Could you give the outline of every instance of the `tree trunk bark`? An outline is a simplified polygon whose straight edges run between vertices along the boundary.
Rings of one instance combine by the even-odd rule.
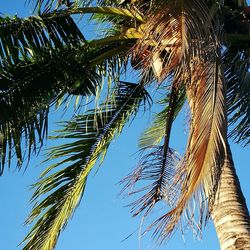
[[[215,201],[212,208],[211,214],[216,230],[218,237],[220,242],[221,250],[250,250],[250,219],[248,210],[246,204],[245,199],[241,190],[239,180],[236,174],[232,158],[232,155],[229,146],[227,146],[227,153],[223,167],[217,192],[216,196]]]

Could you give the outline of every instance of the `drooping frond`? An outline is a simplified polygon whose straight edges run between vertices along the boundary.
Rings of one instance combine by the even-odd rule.
[[[192,101],[191,111],[192,119],[186,153],[183,160],[181,168],[174,177],[176,185],[182,188],[174,209],[162,216],[154,225],[156,226],[155,235],[159,236],[161,241],[170,235],[184,214],[188,220],[189,225],[196,225],[193,221],[197,215],[199,220],[198,229],[202,226],[205,215],[212,209],[207,207],[212,205],[218,182],[221,168],[224,158],[226,150],[226,136],[227,132],[225,86],[223,74],[221,67],[221,63],[218,58],[213,63],[209,62],[198,62],[193,64],[192,79],[192,93],[188,93],[188,99]],[[193,205],[190,199],[196,200],[198,208]]]
[[[66,94],[80,95],[83,96],[95,94],[96,89],[101,83],[101,79],[106,76],[112,79],[118,78],[123,64],[125,53],[130,47],[130,40],[120,42],[119,39],[114,41],[107,38],[105,42],[92,41],[84,44],[79,39],[79,44],[74,46],[66,45],[58,48],[48,47],[39,47],[39,50],[35,48],[33,53],[22,58],[20,58],[18,63],[7,61],[3,62],[2,68],[0,70],[0,86],[1,90],[0,97],[0,106],[3,110],[0,122],[1,130],[1,173],[7,160],[10,165],[11,153],[13,146],[18,159],[18,166],[20,167],[23,160],[22,146],[26,147],[21,140],[22,136],[27,145],[28,158],[32,150],[36,151],[36,143],[43,143],[43,138],[46,136],[48,111],[49,106]]]
[[[195,216],[199,221],[198,228],[202,225],[204,217],[209,211],[208,206],[212,205],[220,174],[221,164],[224,160],[227,129],[226,106],[226,88],[218,41],[219,32],[216,28],[205,1],[197,1],[170,1],[161,9],[156,9],[145,25],[145,36],[139,40],[135,47],[136,55],[142,56],[146,51],[150,52],[143,64],[153,68],[157,80],[161,81],[174,72],[176,81],[174,85],[177,89],[184,85],[191,112],[191,124],[189,137],[185,155],[178,165],[171,182],[168,179],[169,191],[169,200],[173,201],[171,196],[174,192],[170,190],[181,190],[176,192],[175,201],[170,210],[152,225],[155,229],[154,235],[158,237],[160,242],[164,241],[174,230],[182,218],[186,218],[189,225],[195,225]],[[146,213],[151,210],[155,203],[150,190],[140,199],[133,204],[139,213],[147,208]],[[163,167],[159,173],[152,167],[152,172],[148,171],[149,167],[145,164],[147,169],[135,173],[135,178],[147,179],[147,174],[149,179],[157,172],[158,178],[162,179]],[[167,157],[168,147],[164,147],[162,160]],[[164,132],[166,136],[164,144],[168,146],[169,142],[168,133]],[[192,204],[193,198],[198,203],[197,207]],[[130,176],[132,183],[136,181]]]
[[[172,149],[168,148],[167,154],[163,146],[151,146],[153,147],[148,147],[143,150],[146,154],[142,157],[135,170],[133,171],[120,182],[123,186],[122,192],[127,191],[129,195],[133,195],[142,193],[142,195],[130,204],[129,204],[134,217],[143,212],[146,217],[155,206],[157,202],[161,201],[165,202],[172,207],[175,204],[177,196],[179,192],[175,185],[173,187],[173,178],[178,170],[178,166],[180,159],[179,155]],[[144,186],[135,187],[141,180]]]
[[[166,129],[166,118],[169,111],[170,105],[170,94],[168,94],[167,98],[165,98],[161,101],[160,102],[161,105],[164,105],[164,109],[155,115],[154,121],[150,127],[144,131],[144,132],[141,136],[139,142],[139,146],[140,148],[149,147],[153,145],[157,145],[161,142],[165,135]],[[176,105],[175,107],[171,107],[172,109],[174,108],[174,115],[173,119],[175,119],[179,113],[181,109],[182,108],[186,98],[185,96],[185,92],[184,88],[180,90],[178,96],[175,101],[176,101]]]
[[[165,115],[164,138],[163,146],[153,148],[152,150],[152,145],[144,148],[146,151],[150,149],[152,152],[144,156],[139,164],[138,168],[126,177],[123,181],[125,184],[125,188],[131,188],[135,185],[137,181],[145,180],[151,180],[154,182],[143,188],[132,192],[133,194],[139,192],[144,191],[143,196],[131,204],[135,216],[145,210],[145,214],[147,215],[158,201],[167,198],[172,201],[172,197],[167,197],[166,192],[173,192],[167,189],[171,186],[170,180],[173,175],[174,171],[177,164],[178,159],[177,155],[169,146],[170,136],[172,124],[177,110],[178,92],[176,88],[175,84],[173,84],[171,92],[169,95],[169,101],[168,110]]]
[[[131,115],[135,114],[141,102],[146,100],[148,96],[142,85],[131,84],[127,83],[120,83],[114,94],[115,98],[108,102],[100,106],[99,110],[91,110],[85,115],[79,115],[73,120],[66,123],[64,127],[54,139],[73,139],[73,141],[60,146],[54,147],[48,156],[48,160],[55,158],[58,162],[47,168],[41,177],[41,179],[34,187],[36,188],[33,199],[36,203],[28,220],[28,224],[36,220],[35,224],[25,239],[26,244],[23,250],[33,249],[50,250],[54,248],[59,234],[78,205],[83,194],[88,175],[98,159],[103,158],[111,141],[115,135],[120,133],[125,124]],[[46,196],[43,201],[38,201],[42,196]],[[50,175],[50,171],[53,171]]]
[[[248,55],[249,51],[248,50],[240,52],[239,47],[230,46],[224,55],[225,74],[227,85],[227,96],[229,119],[229,125],[231,125],[231,130],[229,134],[236,142],[246,145],[250,143],[250,85],[250,75],[249,71],[250,65]]]
[[[31,61],[23,61],[16,65],[8,65],[0,70],[0,74],[1,78],[0,83],[1,88],[0,99],[0,106],[2,110],[2,114],[0,122],[1,134],[1,174],[6,161],[10,162],[12,155],[12,147],[17,156],[18,160],[17,164],[20,167],[23,161],[23,151],[27,150],[29,156],[32,151],[36,151],[36,143],[42,144],[44,137],[46,137],[48,113],[50,105],[66,93],[70,93],[84,95],[88,95],[95,92],[95,88],[100,84],[100,79],[95,69],[86,67],[89,62],[89,57],[94,55],[93,51],[88,53],[82,54],[82,58],[78,58],[73,54],[76,50],[67,49],[61,50],[54,49],[53,51],[45,51],[41,57],[35,58]],[[26,144],[25,146],[22,142],[22,138]],[[65,61],[60,59],[65,57]]]

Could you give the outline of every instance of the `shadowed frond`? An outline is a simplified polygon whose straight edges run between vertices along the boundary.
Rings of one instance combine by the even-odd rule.
[[[229,6],[233,8],[233,9],[240,8],[247,6],[247,1],[245,0],[226,0],[224,4]]]
[[[98,13],[109,16],[122,16],[123,18],[143,20],[138,13],[126,9],[107,7],[87,7],[85,8],[80,8],[69,10],[53,11],[49,13],[45,13],[38,16],[33,16],[25,18],[12,17],[0,18],[0,63],[2,64],[6,62],[14,64],[18,64],[23,58],[31,57],[35,55],[39,55],[39,52],[45,48],[50,49],[55,48],[59,49],[68,46],[74,47],[80,44],[86,44],[86,41],[83,35],[74,22],[70,15],[87,13],[91,14]]]
[[[27,149],[29,159],[31,151],[36,151],[36,143],[42,144],[43,140],[46,136],[48,112],[48,108],[58,99],[62,99],[65,94],[70,94],[83,96],[95,94],[96,88],[100,87],[103,77],[107,76],[112,79],[118,78],[123,64],[121,59],[125,57],[124,52],[128,50],[129,44],[110,41],[102,46],[92,43],[81,44],[73,47],[69,46],[65,46],[61,48],[40,48],[39,53],[34,53],[32,56],[23,58],[17,64],[5,62],[0,71],[0,106],[3,110],[0,122],[1,130],[1,173],[7,160],[9,163],[12,156],[12,150],[16,153],[18,160],[18,167],[20,167],[23,160],[22,149],[22,145]],[[22,144],[22,137],[24,141],[27,145]]]
[[[0,49],[0,60],[1,66],[7,62],[8,63],[16,65],[22,60],[39,54],[44,48],[51,49],[55,47],[58,49],[64,46],[76,46],[85,43],[85,39],[73,20],[69,15],[62,17],[55,15],[49,18],[46,18],[42,16],[33,16],[25,18],[20,18],[16,17],[10,18],[8,17],[0,19],[0,40],[1,44]]]
[[[172,149],[168,148],[168,152],[163,146],[153,146],[142,149],[146,154],[142,156],[140,161],[136,169],[132,172],[120,182],[123,186],[122,192],[127,191],[129,195],[134,195],[140,193],[144,194],[129,205],[134,217],[143,212],[146,217],[155,206],[157,202],[162,201],[167,203],[168,205],[173,206],[175,203],[178,196],[179,191],[172,183],[180,162],[180,158],[178,154]],[[139,186],[136,190],[136,186],[140,180],[144,186]]]
[[[92,5],[103,6],[115,6],[119,5],[120,0],[96,0],[98,1],[90,0],[65,0],[26,0],[30,3],[33,3],[34,5],[34,9],[39,13],[41,10],[46,12],[52,10],[50,9],[65,8],[84,7]]]
[[[42,144],[45,137],[46,137],[48,113],[50,105],[58,98],[63,95],[78,88],[74,86],[80,85],[81,94],[89,94],[94,92],[101,79],[93,69],[84,69],[88,60],[83,64],[74,58],[72,58],[72,50],[68,49],[62,51],[54,49],[52,53],[44,53],[42,58],[36,58],[32,61],[24,61],[17,66],[13,65],[8,65],[0,70],[0,74],[1,78],[0,83],[1,88],[0,99],[0,106],[3,111],[0,122],[1,134],[1,174],[3,170],[6,160],[10,163],[12,156],[12,150],[16,153],[18,160],[18,167],[21,167],[23,160],[23,151],[27,150],[29,158],[31,151],[36,152],[36,144]],[[62,61],[61,57],[68,58],[68,61]],[[25,146],[22,142],[22,139],[26,144]],[[74,73],[74,78],[70,75]],[[81,71],[77,70],[77,66]]]
[[[36,203],[30,216],[27,222],[30,223],[37,220],[30,232],[25,239],[26,244],[23,250],[34,249],[49,250],[53,249],[60,233],[67,223],[67,221],[78,205],[83,194],[88,174],[92,169],[98,159],[102,160],[106,153],[108,146],[115,135],[121,133],[122,129],[129,118],[136,113],[141,102],[147,100],[148,96],[142,85],[131,84],[127,83],[120,83],[118,87],[115,89],[114,96],[111,101],[100,106],[100,109],[91,110],[85,115],[80,115],[65,124],[64,129],[60,130],[58,136],[52,137],[55,139],[73,139],[73,141],[60,146],[54,147],[48,155],[48,160],[56,159],[58,162],[47,168],[41,177],[40,181],[33,186],[36,188],[33,199]],[[41,202],[37,201],[45,195],[46,197]],[[55,172],[60,166],[61,169]],[[53,171],[50,175],[49,171]]]
[[[47,131],[48,108],[52,101],[63,92],[62,84],[57,82],[63,79],[56,79],[59,72],[62,73],[62,69],[59,67],[58,50],[64,46],[75,46],[81,44],[85,41],[84,38],[72,19],[68,16],[63,18],[54,17],[49,20],[44,20],[40,17],[31,17],[22,19],[17,17],[9,18],[10,17],[0,18],[0,107],[2,111],[0,122],[0,149],[1,153],[0,174],[2,174],[6,160],[9,166],[12,157],[15,153],[17,157],[17,166],[20,167],[23,161],[22,146],[27,149],[29,159],[31,151],[36,151],[37,143],[43,144],[43,138],[46,137]],[[57,45],[59,49],[54,49]]]
[[[246,145],[250,143],[250,85],[250,71],[249,73],[250,64],[248,55],[249,51],[238,52],[241,51],[237,48],[231,47],[225,52],[224,56],[225,74],[227,85],[227,96],[229,119],[229,125],[231,125],[231,130],[229,134],[236,142]]]

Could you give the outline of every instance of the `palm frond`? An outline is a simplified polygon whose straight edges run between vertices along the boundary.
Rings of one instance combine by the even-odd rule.
[[[162,147],[156,147],[156,152],[150,153],[144,157],[139,166],[134,172],[124,179],[124,182],[127,182],[125,186],[130,188],[130,187],[135,185],[138,180],[149,179],[153,179],[152,189],[149,184],[146,189],[150,189],[147,193],[143,195],[140,199],[132,203],[132,212],[137,208],[139,209],[133,214],[136,215],[140,213],[146,209],[145,215],[147,215],[158,201],[165,197],[166,187],[170,187],[170,182],[169,173],[174,171],[171,170],[176,164],[176,153],[169,147],[170,135],[173,120],[174,120],[178,97],[178,91],[176,88],[175,84],[173,84],[171,92],[169,96],[169,107],[165,117],[164,139],[164,143]],[[145,191],[145,188],[139,191]],[[150,171],[150,165],[152,169],[150,173]],[[145,148],[148,149],[148,147]]]
[[[23,140],[26,144],[29,159],[31,152],[36,152],[37,144],[42,145],[43,140],[46,136],[49,106],[62,99],[65,94],[79,95],[84,96],[94,94],[103,77],[108,77],[110,82],[118,79],[122,67],[126,62],[124,53],[134,44],[135,38],[126,33],[113,38],[108,37],[94,41],[87,42],[70,15],[78,12],[74,8],[74,13],[69,10],[63,10],[51,13],[47,12],[43,14],[22,19],[17,17],[0,19],[0,77],[1,99],[0,104],[4,111],[0,124],[1,128],[1,168],[0,173],[2,173],[6,162],[10,164],[12,155],[16,154],[18,159],[17,166],[21,167],[23,160]],[[132,11],[113,8],[97,8],[87,7],[80,9],[82,13],[104,13],[114,15],[121,15],[127,18],[134,18]]]
[[[43,140],[47,133],[48,111],[49,106],[56,96],[62,94],[62,88],[61,84],[54,84],[56,74],[60,69],[55,69],[56,65],[51,65],[55,62],[58,66],[58,58],[55,58],[55,51],[54,47],[58,46],[58,49],[64,46],[75,46],[84,43],[85,39],[77,27],[72,19],[68,16],[63,18],[54,17],[49,20],[44,20],[40,17],[31,17],[22,19],[17,17],[10,18],[8,17],[0,19],[0,101],[0,105],[3,110],[0,123],[0,147],[1,155],[0,174],[2,174],[6,160],[9,166],[13,155],[16,154],[17,158],[17,166],[20,167],[23,161],[22,147],[27,148],[29,159],[31,151],[35,152],[38,143],[42,144]],[[25,140],[26,145],[21,141]]]
[[[182,216],[186,216],[189,225],[198,227],[198,231],[202,226],[205,218],[207,217],[212,205],[219,179],[221,167],[226,153],[226,136],[227,132],[226,109],[226,91],[224,79],[221,67],[221,63],[218,58],[213,63],[209,62],[203,64],[199,63],[193,66],[192,78],[193,88],[192,93],[188,92],[188,99],[193,101],[191,108],[192,119],[189,137],[186,152],[179,170],[174,178],[177,186],[181,187],[181,191],[174,208],[163,216],[153,224],[156,228],[154,234],[158,236],[161,242],[172,233]],[[190,202],[193,198],[198,203],[198,208]],[[200,223],[196,224],[194,221],[197,216]]]
[[[199,220],[198,228],[202,225],[204,217],[208,212],[207,205],[211,205],[219,179],[221,166],[226,150],[226,133],[227,129],[226,108],[226,90],[217,39],[208,8],[205,1],[169,1],[163,8],[157,9],[148,19],[145,25],[145,36],[139,40],[135,47],[136,55],[142,56],[148,50],[151,54],[145,58],[146,69],[152,67],[158,81],[162,81],[174,72],[176,81],[172,88],[180,89],[185,84],[187,97],[190,106],[192,118],[189,138],[185,155],[178,165],[171,181],[163,182],[166,165],[171,154],[169,146],[169,124],[166,123],[165,138],[163,150],[156,150],[156,155],[161,152],[161,168],[153,168],[151,173],[147,164],[135,173],[135,181],[130,174],[131,183],[135,183],[137,178],[146,179],[153,179],[158,175],[158,180],[153,185],[163,184],[163,190],[168,188],[164,184],[169,186],[168,192],[164,191],[165,195],[169,194],[168,200],[173,201],[171,210],[151,225],[155,228],[154,235],[162,242],[171,234],[184,216],[188,219],[187,223],[192,226],[197,224],[193,221],[197,215]],[[150,211],[156,202],[162,198],[154,188],[132,204],[137,210],[136,214],[146,209],[146,214]],[[195,213],[195,206],[191,203],[193,199],[198,200],[197,204],[201,204]],[[168,110],[168,114],[171,113],[171,120],[173,120],[174,110]],[[174,200],[172,194],[176,195]],[[180,190],[178,194],[175,190]],[[130,182],[127,186],[131,186]]]
[[[208,7],[204,1],[190,0],[192,1],[180,1],[173,0],[162,3],[157,3],[154,11],[149,14],[145,23],[141,28],[143,35],[138,41],[134,48],[135,54],[135,61],[139,61],[146,72],[149,68],[153,68],[155,76],[158,81],[162,81],[172,73],[177,68],[187,65],[192,58],[203,53],[203,48],[205,41],[209,40],[210,34],[210,29],[212,25]],[[199,25],[200,23],[204,23],[204,25]],[[147,56],[144,56],[146,52]]]
[[[186,93],[189,103],[192,117],[189,137],[185,155],[178,165],[176,171],[170,171],[173,175],[171,181],[162,182],[165,196],[164,200],[170,200],[171,204],[171,210],[153,223],[150,228],[155,227],[154,236],[158,237],[159,242],[162,243],[173,231],[180,222],[182,218],[186,218],[189,225],[198,227],[199,230],[210,210],[208,207],[212,205],[220,174],[221,167],[226,153],[227,116],[226,113],[226,87],[219,50],[212,34],[206,41],[202,40],[204,46],[202,52],[189,57],[185,64],[181,64],[176,73],[178,81],[172,86],[181,86],[181,82],[186,83]],[[151,161],[155,154],[158,160],[161,159],[161,163],[165,162],[171,165],[171,152],[168,146],[169,142],[168,134],[169,130],[164,131],[166,136],[163,149],[158,149],[151,154],[149,154],[143,162],[145,167],[139,165],[138,169],[126,179],[128,182],[126,187],[130,187],[140,179],[146,180],[158,178],[158,180],[164,180],[165,167],[164,163],[160,165],[155,162],[156,158],[153,159],[154,166],[150,170],[147,158]],[[138,191],[149,191],[132,204],[132,208],[136,210],[135,215],[145,210],[146,215],[150,212],[155,203],[163,197],[157,191],[149,185]],[[159,182],[156,181],[152,184],[157,186]],[[195,221],[198,217],[199,222],[197,225]],[[195,206],[191,201],[197,201]],[[181,60],[186,54],[182,54]],[[159,156],[159,152],[162,153],[162,157]],[[173,120],[174,111],[171,116]],[[172,176],[169,173],[168,178]],[[160,195],[155,196],[156,193]]]
[[[69,15],[62,17],[54,15],[53,17],[48,18],[44,18],[41,16],[33,16],[25,18],[20,18],[16,17],[10,18],[8,17],[0,19],[0,40],[1,44],[0,49],[0,62],[1,66],[5,63],[18,64],[23,59],[31,57],[35,54],[39,55],[39,52],[45,48],[50,49],[55,48],[63,48],[63,46],[75,46],[85,43],[85,39],[73,20]]]
[[[160,201],[166,203],[171,206],[175,204],[179,193],[178,189],[173,184],[173,179],[178,169],[178,165],[180,162],[180,157],[177,152],[170,148],[168,148],[166,153],[166,147],[162,146],[153,146],[142,149],[146,154],[142,156],[135,170],[133,171],[120,182],[123,186],[122,192],[128,191],[128,195],[133,195],[137,194],[142,193],[142,196],[141,196],[131,203],[129,204],[134,217],[143,212],[145,217],[150,213],[156,204]],[[144,185],[136,189],[136,185],[141,181]]]
[[[79,203],[83,194],[88,175],[99,158],[103,158],[111,141],[115,135],[121,133],[122,129],[130,116],[136,113],[141,102],[147,100],[148,96],[142,85],[131,84],[127,83],[120,83],[114,94],[115,98],[108,102],[100,106],[99,110],[91,110],[85,115],[79,115],[73,120],[65,124],[64,129],[58,131],[59,135],[52,138],[58,139],[62,138],[67,139],[73,139],[73,141],[60,146],[54,147],[48,156],[48,160],[57,160],[58,162],[48,167],[42,175],[40,181],[34,185],[36,189],[32,199],[36,202],[32,212],[27,222],[30,223],[36,220],[35,224],[25,239],[26,244],[23,249],[33,249],[50,250],[54,248],[58,237],[61,231],[66,225],[69,218],[75,210]],[[42,196],[46,196],[42,202],[38,201]],[[56,172],[58,167],[62,168]],[[50,170],[52,172],[49,176]]]
[[[17,166],[21,167],[23,160],[23,155],[27,149],[29,159],[31,152],[36,152],[37,143],[42,145],[47,133],[47,125],[49,107],[60,97],[68,92],[73,93],[77,91],[82,94],[89,94],[94,92],[100,81],[100,77],[97,74],[94,69],[84,69],[84,64],[78,60],[72,60],[69,55],[74,51],[65,49],[63,52],[59,50],[43,54],[42,58],[37,58],[32,61],[23,62],[16,65],[8,65],[0,70],[0,74],[1,78],[0,83],[1,88],[0,99],[0,106],[3,110],[0,123],[1,139],[1,174],[7,160],[9,168],[12,156],[12,149],[16,154],[18,159]],[[62,56],[69,61],[61,61]],[[73,78],[71,73],[75,73]],[[24,139],[25,144],[21,143]]]
[[[95,1],[91,0],[76,0],[72,1],[68,0],[26,0],[30,3],[33,3],[34,5],[34,10],[36,10],[39,14],[41,11],[46,12],[50,11],[51,9],[60,8],[68,8],[81,7],[85,7],[95,4],[93,5],[102,6],[118,6],[120,1],[121,0],[99,0]]]
[[[94,14],[96,13],[101,15],[114,16],[120,16],[126,19],[132,19],[136,21],[143,22],[144,20],[143,18],[138,11],[116,7],[86,7],[82,8],[75,8],[63,10],[58,10],[52,11],[48,13],[44,13],[43,16],[49,18],[56,15],[57,16],[67,16],[75,14]]]
[[[130,44],[123,41],[122,45],[116,42],[109,41],[109,44],[98,45],[93,42],[73,47],[65,45],[63,48],[41,48],[39,53],[34,53],[32,56],[23,58],[18,64],[10,63],[6,62],[0,70],[0,86],[1,90],[0,95],[0,107],[4,110],[0,121],[1,131],[1,172],[2,172],[6,161],[10,163],[12,156],[12,148],[17,155],[19,168],[23,162],[22,147],[22,139],[26,142],[27,146],[28,158],[31,152],[35,152],[37,143],[42,144],[43,140],[46,136],[47,127],[48,111],[49,107],[59,99],[62,99],[65,94],[85,96],[95,94],[96,90],[101,84],[103,77],[107,77],[111,80],[117,79],[124,64],[124,52],[128,50]]]
[[[227,96],[229,119],[229,125],[231,125],[231,130],[228,135],[233,138],[237,142],[246,145],[250,143],[250,88],[250,76],[249,69],[250,65],[248,55],[249,51],[241,51],[236,47],[233,46],[228,48],[224,55],[225,74],[227,85]]]
[[[226,0],[224,4],[231,7],[233,9],[240,9],[244,7],[248,6],[247,3],[247,1],[245,0],[236,0],[230,1],[232,0]]]
[[[44,12],[48,12],[52,10],[50,9],[61,8],[67,8],[75,6],[88,6],[94,1],[90,0],[77,0],[73,1],[67,0],[26,0],[29,4],[33,4],[34,8],[34,12],[35,11],[39,13]]]
[[[185,89],[183,88],[181,89],[180,89],[175,101],[176,101],[176,106],[174,107],[170,107],[170,94],[167,95],[167,97],[160,101],[160,105],[164,105],[164,109],[155,115],[154,121],[150,127],[144,131],[139,140],[139,148],[146,148],[153,145],[155,146],[159,144],[161,142],[165,135],[166,129],[166,118],[170,108],[174,110],[174,114],[173,119],[175,119],[179,113],[183,106],[186,98],[185,93]]]

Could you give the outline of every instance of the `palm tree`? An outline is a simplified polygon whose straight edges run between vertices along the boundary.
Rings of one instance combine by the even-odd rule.
[[[164,98],[159,102],[165,106],[155,117],[153,124],[145,131],[140,140],[142,156],[137,168],[121,181],[124,191],[129,190],[129,194],[136,194],[131,206],[133,215],[143,214],[146,218],[158,203],[167,204],[166,213],[144,230],[152,230],[159,243],[163,243],[181,224],[185,223],[195,230],[200,230],[208,218],[212,216],[222,249],[250,249],[250,221],[248,211],[233,164],[228,138],[232,137],[244,145],[249,144],[250,125],[249,112],[250,107],[249,96],[249,33],[250,14],[246,1],[182,0],[78,1],[36,0],[35,5],[36,15],[26,18],[2,17],[0,21],[0,57],[1,69],[0,73],[1,141],[1,174],[6,166],[11,167],[13,154],[17,156],[17,167],[21,168],[23,161],[38,153],[47,137],[49,110],[53,105],[68,107],[73,99],[96,97],[92,108],[86,112],[80,107],[76,116],[62,124],[63,128],[52,139],[68,138],[68,143],[51,148],[45,162],[54,161],[41,175],[40,179],[34,186],[33,202],[34,207],[26,223],[35,223],[24,241],[24,249],[50,250],[54,248],[60,233],[77,207],[83,195],[88,176],[94,165],[101,163],[113,138],[121,133],[125,124],[135,116],[141,105],[152,105],[158,101],[151,98],[147,91],[153,83],[158,85],[157,90],[164,92]],[[186,102],[190,109],[190,122],[189,135],[185,154],[181,157],[170,146],[171,125]],[[108,24],[100,39],[87,40],[71,17],[77,14],[90,14],[95,23]],[[138,83],[120,81],[120,76],[127,70],[136,70],[139,76]],[[231,129],[228,133],[228,123]]]

